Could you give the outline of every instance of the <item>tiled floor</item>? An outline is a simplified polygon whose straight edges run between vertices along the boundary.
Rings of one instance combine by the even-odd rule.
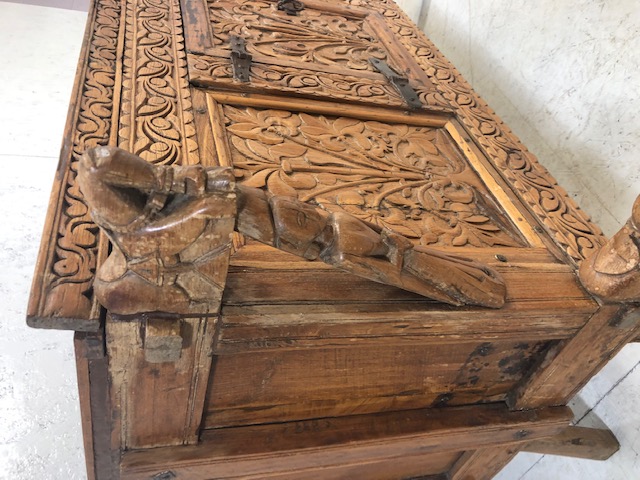
[[[55,170],[86,17],[83,12],[0,2],[0,130],[0,203],[3,207],[0,230],[0,297],[3,312],[0,321],[0,478],[10,480],[69,480],[86,478],[83,453],[71,332],[32,330],[25,325],[25,309],[50,190]]]
[[[38,6],[57,8],[80,11],[84,12],[88,11],[90,0],[12,0],[13,3]]]
[[[4,206],[0,240],[0,300],[4,306],[0,323],[0,478],[15,480],[69,480],[85,478],[71,333],[65,332],[30,330],[24,323],[25,308],[51,182],[54,172],[86,16],[77,11],[0,2],[0,121],[0,161],[3,165],[0,180],[0,202]],[[588,424],[599,417],[615,432],[622,444],[621,450],[605,463],[557,457],[522,454],[500,474],[500,480],[631,480],[639,478],[640,424],[640,344],[627,346],[584,390],[575,405],[580,424]]]

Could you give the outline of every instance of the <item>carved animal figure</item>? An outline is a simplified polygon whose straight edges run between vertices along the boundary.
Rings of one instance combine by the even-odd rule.
[[[630,219],[606,244],[585,260],[581,265],[579,275],[584,286],[592,293],[608,301],[619,302],[640,302],[640,195],[635,201]]]
[[[153,311],[180,313],[195,312],[215,312],[219,307],[226,277],[233,230],[280,249],[311,260],[319,259],[331,265],[371,280],[395,286],[452,305],[472,304],[496,308],[504,304],[506,292],[503,281],[496,272],[478,262],[423,247],[416,247],[403,236],[367,223],[345,213],[329,213],[316,206],[287,197],[274,196],[262,190],[235,184],[231,168],[175,167],[155,166],[132,154],[114,147],[99,147],[86,152],[79,163],[78,181],[96,222],[114,244],[111,254],[96,274],[94,288],[99,301],[113,313],[125,315]]]

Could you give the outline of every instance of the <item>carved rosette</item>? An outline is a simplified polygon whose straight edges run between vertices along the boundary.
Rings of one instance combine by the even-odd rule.
[[[471,246],[483,247],[496,246],[516,247],[525,245],[516,231],[489,194],[476,174],[471,170],[447,133],[437,128],[382,123],[343,117],[330,117],[274,110],[242,109],[225,105],[226,121],[235,172],[243,185],[268,189],[272,194],[295,197],[304,202],[314,202],[331,212],[346,212],[371,224],[397,232],[422,245]]]

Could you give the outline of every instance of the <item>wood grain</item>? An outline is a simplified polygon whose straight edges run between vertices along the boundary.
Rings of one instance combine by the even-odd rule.
[[[182,319],[183,348],[179,360],[167,363],[148,363],[145,359],[141,327],[134,319],[127,321],[115,321],[108,316],[106,327],[106,337],[109,360],[110,382],[114,398],[114,408],[121,422],[120,448],[146,448],[159,446],[192,444],[197,442],[207,381],[211,365],[211,349],[215,337],[216,319],[207,317]]]
[[[446,452],[459,452],[473,445],[502,445],[555,434],[565,427],[571,416],[570,410],[562,407],[525,412],[511,412],[499,404],[469,407],[419,410],[311,421],[221,429],[207,432],[200,446],[127,452],[123,458],[122,479],[143,479],[164,470],[171,470],[178,478],[191,479],[201,478],[214,472],[217,478],[268,478],[288,472],[297,472],[301,478],[314,478],[320,468],[361,463],[367,459],[397,459],[400,472],[403,458],[421,454],[426,456]],[[385,478],[399,478],[391,475]]]

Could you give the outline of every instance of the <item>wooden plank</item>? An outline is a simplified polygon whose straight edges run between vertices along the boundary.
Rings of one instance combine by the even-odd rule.
[[[463,454],[448,474],[448,480],[490,480],[513,459],[520,449],[520,443],[496,447],[486,447],[468,451]]]
[[[183,18],[185,40],[185,44],[187,52],[198,51],[202,51],[212,46],[211,26],[208,17],[206,4],[204,0],[180,0],[180,5]]]
[[[130,480],[146,479],[162,471],[169,471],[182,480],[209,478],[212,471],[219,478],[267,478],[271,475],[357,463],[375,459],[394,458],[400,462],[408,456],[420,454],[427,455],[445,452],[457,452],[479,445],[492,446],[516,443],[554,434],[565,428],[571,417],[571,410],[565,407],[546,408],[533,411],[510,411],[501,404],[466,407],[418,410],[315,420],[310,421],[230,428],[208,431],[203,434],[202,443],[196,446],[133,451],[125,453],[122,464],[122,478]]]
[[[619,322],[623,320],[627,312],[626,308],[618,305],[605,305],[595,313],[578,333],[566,343],[548,351],[528,378],[524,379],[518,387],[510,396],[509,403],[513,408],[535,408],[542,405],[557,405],[566,404],[587,382],[595,374],[627,343],[637,336],[640,329],[640,323],[636,322],[621,328]]]
[[[287,269],[265,271],[230,267],[223,305],[314,303],[328,302],[337,303],[415,302],[426,304],[425,298],[417,294],[357,277],[352,274],[335,270],[315,271],[307,268],[299,270]],[[495,311],[497,316],[509,310],[509,304],[516,306],[516,302],[537,301],[541,313],[555,311],[545,307],[545,301],[561,299],[585,299],[585,295],[571,271],[553,272],[543,269],[536,272],[535,268],[519,269],[515,266],[500,271],[507,287],[507,306]],[[481,310],[473,307],[457,307],[460,311]],[[299,287],[305,285],[304,290]]]
[[[619,450],[620,445],[613,433],[608,429],[591,428],[575,426],[571,426],[556,435],[535,440],[524,445],[521,450],[534,453],[565,456],[595,460],[606,460]]]
[[[361,307],[348,305],[325,308],[319,306],[281,307],[282,313],[277,312],[279,306],[233,307],[223,310],[221,334],[214,354],[225,355],[254,351],[277,349],[282,350],[353,346],[374,346],[476,343],[480,341],[519,341],[536,342],[569,338],[580,329],[588,317],[588,313],[572,315],[549,315],[533,316],[524,311],[518,323],[488,314],[478,314],[471,317],[464,317],[453,311],[445,312],[416,307],[401,312],[401,305],[370,304],[371,311],[363,312]]]
[[[367,120],[392,122],[423,126],[442,127],[449,121],[449,115],[429,112],[406,112],[378,107],[342,104],[332,102],[306,99],[284,98],[249,93],[243,94],[216,92],[207,92],[213,99],[222,104],[290,110],[336,116],[348,116]]]
[[[119,478],[119,469],[120,453],[119,444],[115,442],[113,434],[118,428],[113,421],[108,379],[108,362],[104,354],[104,347],[101,345],[102,355],[96,355],[95,342],[104,343],[104,336],[100,335],[77,332],[74,338],[80,402],[87,474],[89,480],[114,480]]]
[[[548,345],[522,342],[483,342],[477,343],[414,345],[349,345],[342,347],[334,346],[318,349],[252,351],[246,354],[217,356],[215,376],[211,379],[204,423],[205,428],[245,424],[358,414],[418,408],[426,406],[465,405],[482,402],[503,400],[532,365],[536,356]]]
[[[145,358],[141,325],[136,321],[115,321],[108,316],[106,326],[111,385],[114,396],[114,407],[121,419],[120,445],[122,449],[131,448],[144,448],[157,446],[191,444],[197,442],[204,402],[211,365],[211,351],[215,336],[216,318],[207,317],[182,319],[183,347],[179,361],[167,363],[148,363]]]
[[[198,145],[198,151],[201,165],[208,167],[215,167],[221,165],[216,149],[216,143],[211,125],[207,107],[207,97],[200,89],[191,88],[191,92],[193,105],[194,120]]]

